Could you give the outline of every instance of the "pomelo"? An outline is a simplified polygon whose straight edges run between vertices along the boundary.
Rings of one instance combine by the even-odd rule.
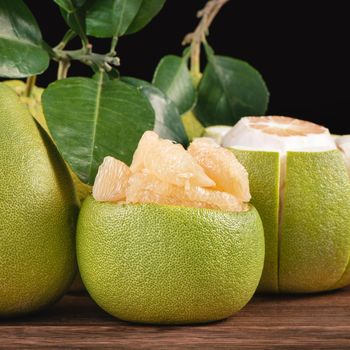
[[[0,193],[0,317],[9,317],[36,311],[49,305],[61,297],[69,287],[75,275],[76,270],[75,257],[75,227],[78,210],[78,203],[70,175],[62,159],[48,136],[35,122],[24,105],[20,103],[15,93],[8,87],[0,83],[0,160],[1,170]]]
[[[26,83],[21,80],[9,80],[2,82],[11,88],[17,95],[22,103],[27,106],[30,113],[47,133],[51,137],[47,123],[44,115],[42,106],[41,99],[44,89],[38,86],[34,85],[32,88],[30,96],[27,96],[26,87]],[[83,183],[78,177],[71,169],[68,164],[66,164],[73,180],[74,186],[80,203],[90,194],[92,189],[90,185]],[[70,289],[71,291],[76,292],[80,292],[85,290],[82,284],[78,273],[76,278]]]
[[[318,292],[335,289],[350,284],[349,260],[350,256],[350,184],[344,160],[328,130],[316,124],[287,117],[247,117],[238,122],[223,139],[223,146],[231,148],[238,159],[248,171],[253,203],[259,211],[264,225],[266,246],[265,263],[259,290],[267,292],[305,293]]]
[[[130,168],[118,160],[107,157],[99,169],[93,189],[93,196],[85,201],[80,212],[77,234],[77,250],[79,267],[83,281],[92,298],[106,311],[121,319],[136,322],[170,324],[207,322],[225,318],[242,308],[252,296],[260,279],[264,257],[264,243],[262,223],[256,210],[247,203],[250,198],[248,175],[246,171],[231,152],[220,147],[214,141],[206,139],[194,141],[187,152],[183,147],[168,140],[162,140],[153,132],[146,132],[141,139]]]

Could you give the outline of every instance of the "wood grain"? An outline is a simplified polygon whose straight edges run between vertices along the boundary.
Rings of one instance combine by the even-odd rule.
[[[189,326],[149,326],[132,324],[114,319],[96,306],[87,295],[68,295],[49,310],[40,314],[7,321],[0,321],[0,349],[7,349],[126,349],[268,349],[350,349],[350,287],[336,292],[308,296],[256,296],[241,312],[226,320],[210,324]]]

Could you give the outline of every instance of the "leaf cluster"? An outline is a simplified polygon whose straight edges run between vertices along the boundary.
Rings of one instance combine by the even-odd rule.
[[[143,131],[153,129],[163,138],[167,138],[186,146],[193,137],[201,136],[205,127],[220,124],[232,125],[244,115],[263,115],[267,107],[269,95],[265,84],[259,73],[247,63],[233,58],[216,55],[205,40],[209,26],[222,5],[229,0],[210,0],[201,13],[202,20],[189,41],[190,46],[185,50],[183,56],[168,55],[161,59],[156,69],[152,83],[135,78],[121,76],[118,69],[119,61],[116,48],[120,37],[132,34],[144,28],[163,7],[165,0],[54,0],[68,27],[68,31],[54,48],[43,41],[39,27],[32,13],[22,0],[0,0],[0,76],[7,78],[28,78],[28,97],[33,83],[33,76],[44,73],[51,59],[58,62],[58,79],[46,88],[42,98],[43,109],[50,134],[64,158],[83,182],[93,184],[99,166],[106,155],[113,156],[129,164]],[[70,65],[74,60],[90,66],[92,70],[92,77],[67,77]],[[94,52],[90,41],[91,37],[110,39],[110,50],[103,54]],[[204,73],[200,73],[199,51],[203,44],[205,48],[206,58]],[[81,48],[77,50],[66,50],[67,44],[76,37],[80,38]]]

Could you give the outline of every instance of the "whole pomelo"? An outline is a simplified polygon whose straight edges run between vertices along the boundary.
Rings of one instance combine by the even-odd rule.
[[[175,206],[164,206],[156,204],[122,204],[98,202],[89,196],[83,204],[79,217],[77,235],[77,253],[79,269],[84,283],[91,296],[104,310],[121,319],[135,322],[165,324],[179,324],[208,322],[226,318],[245,306],[254,293],[260,279],[264,257],[264,245],[263,230],[260,218],[256,210],[250,206],[248,211],[240,212],[228,212],[210,209]]]
[[[64,162],[48,136],[36,123],[13,91],[4,84],[0,84],[0,164],[1,168],[0,191],[0,318],[37,311],[54,302],[63,295],[73,280],[76,271],[75,246],[75,231],[78,203],[72,180]]]
[[[257,130],[247,130],[247,118],[235,125],[225,145],[231,144],[235,155],[248,171],[253,205],[258,209],[264,225],[266,250],[264,268],[259,288],[262,292],[308,293],[325,291],[347,286],[350,282],[350,184],[345,163],[340,151],[336,149],[333,139],[326,128],[307,122],[292,118],[280,117],[263,117],[259,123],[258,118],[252,117],[253,123],[257,123]]]

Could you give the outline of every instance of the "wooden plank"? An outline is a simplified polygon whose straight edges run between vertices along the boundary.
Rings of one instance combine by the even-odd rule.
[[[256,296],[241,312],[226,320],[205,325],[183,326],[153,326],[132,324],[117,320],[98,308],[88,296],[81,296],[68,295],[50,309],[39,314],[0,322],[0,349],[36,348],[65,349],[94,349],[98,348],[111,349],[246,349],[350,349],[350,287],[336,292],[302,296]]]

